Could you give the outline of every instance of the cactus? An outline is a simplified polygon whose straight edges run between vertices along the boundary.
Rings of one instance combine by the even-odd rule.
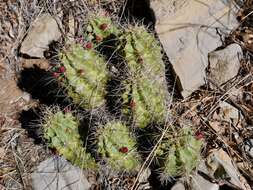
[[[163,63],[161,51],[161,47],[158,44],[155,38],[149,33],[148,33],[144,27],[133,27],[126,31],[120,38],[121,41],[125,41],[125,44],[123,48],[123,55],[125,58],[128,64],[130,72],[130,75],[134,76],[141,72],[146,74],[144,75],[151,75],[153,77],[157,76],[164,77],[165,73],[165,67]]]
[[[78,130],[79,123],[77,119],[70,113],[64,113],[59,110],[55,112],[51,111],[48,111],[44,120],[43,126],[44,130],[44,135],[45,139],[47,139],[49,147],[56,149],[58,153],[75,165],[80,167],[84,169],[96,169],[97,165],[95,161],[90,154],[86,152],[86,148],[83,147],[83,143],[81,140]]]
[[[164,163],[164,169],[163,174],[167,177],[174,176],[178,176],[184,174],[189,174],[197,165],[199,159],[202,146],[202,141],[195,138],[192,133],[191,129],[187,127],[183,127],[179,133],[178,137],[174,139],[169,137],[165,137],[156,152],[157,157],[163,158]]]
[[[158,81],[152,80],[146,76],[141,76],[131,83],[126,84],[127,91],[123,95],[124,105],[124,114],[131,115],[132,113],[133,119],[137,126],[141,128],[145,128],[149,124],[155,123],[160,124],[164,124],[165,122],[167,110],[166,112],[166,95],[167,93]],[[128,97],[129,92],[131,93],[130,98]]]
[[[88,41],[93,41],[96,43],[104,40],[112,35],[117,36],[120,32],[120,31],[113,23],[110,18],[104,15],[105,16],[101,15],[97,16],[91,16],[88,23],[85,35],[85,39]]]
[[[107,162],[112,170],[119,172],[137,172],[140,168],[141,164],[140,163],[140,157],[137,152],[136,143],[135,139],[134,138],[130,136],[130,133],[127,127],[123,124],[119,122],[110,122],[100,128],[98,132],[98,151],[102,158],[103,159]]]
[[[68,96],[72,98],[74,103],[78,104],[82,107],[86,109],[90,109],[97,108],[103,105],[105,101],[106,87],[108,75],[106,67],[106,63],[104,59],[95,52],[92,48],[90,49],[87,48],[85,49],[78,44],[72,44],[66,51],[62,53],[60,57],[62,65],[63,66],[59,68],[65,68],[64,75],[63,77],[58,77],[58,78],[66,89]]]
[[[120,40],[125,42],[123,49],[122,47],[123,55],[128,63],[129,71],[129,76],[128,81],[125,82],[127,91],[123,94],[123,98],[125,105],[125,109],[123,112],[128,114],[132,112],[134,119],[139,127],[143,128],[150,124],[154,122],[160,123],[164,123],[166,116],[167,109],[166,104],[167,95],[168,95],[165,76],[165,67],[162,60],[161,49],[157,43],[154,37],[150,34],[142,27],[136,27],[131,29],[121,36]],[[128,94],[131,93],[131,99],[125,94]]]

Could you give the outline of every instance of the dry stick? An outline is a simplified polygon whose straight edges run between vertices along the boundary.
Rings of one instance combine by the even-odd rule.
[[[218,105],[221,101],[233,88],[234,87],[241,82],[245,80],[251,76],[251,74],[249,74],[246,76],[238,82],[238,83],[233,85],[230,89],[219,98],[215,106],[212,107],[209,113],[206,118],[206,120],[210,117],[213,112],[214,112]],[[240,90],[243,86],[239,88]],[[228,99],[227,97],[225,100]]]
[[[126,8],[126,6],[128,2],[128,0],[125,0],[124,3],[121,15],[120,16],[119,20],[120,22],[122,18]]]
[[[214,133],[222,143],[225,144],[227,149],[228,149],[228,153],[231,158],[232,158],[231,153],[232,152],[239,158],[244,161],[244,160],[237,152],[233,150],[233,148],[226,143],[219,134],[217,134],[211,126],[207,124],[205,120],[201,117],[201,118],[204,122],[205,125],[213,131],[213,135]],[[231,160],[234,166],[235,165],[236,165],[232,159]],[[236,187],[241,190],[243,189],[237,186]],[[230,185],[229,184],[232,185],[234,185],[230,183],[228,184],[226,185]],[[252,164],[251,165],[252,167]]]
[[[242,18],[242,22],[244,20],[252,14],[253,14],[253,11],[251,11],[251,12],[247,14],[247,15]]]
[[[136,190],[137,188],[137,186],[136,185],[139,178],[141,174],[145,167],[146,165],[148,169],[149,165],[150,167],[151,162],[153,159],[155,155],[154,153],[157,148],[160,144],[164,136],[168,130],[170,126],[171,127],[173,125],[174,121],[172,122],[170,123],[172,124],[167,125],[167,126],[163,132],[160,138],[154,147],[151,152],[148,156],[144,163],[143,164],[140,170],[140,173],[139,171],[136,179],[131,189],[132,190]],[[146,163],[149,162],[148,164]]]
[[[17,155],[14,149],[14,145],[10,146],[12,147],[12,150],[16,164],[17,174],[18,172],[19,178],[20,176],[21,183],[24,189],[28,189],[26,187],[26,185],[22,176],[22,170],[20,166],[20,163],[23,165],[21,158]],[[16,144],[15,146],[17,146]]]

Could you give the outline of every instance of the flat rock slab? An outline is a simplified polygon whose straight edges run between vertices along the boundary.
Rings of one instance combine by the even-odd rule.
[[[40,163],[38,167],[36,172],[32,173],[32,185],[34,190],[56,190],[60,189],[69,190],[87,190],[91,187],[88,181],[83,174],[82,170],[78,169],[80,168],[75,167],[61,157],[53,157],[55,158],[50,158]]]
[[[41,16],[37,18],[37,19],[32,26],[26,37],[21,45],[20,53],[28,55],[32,57],[43,58],[44,56],[44,51],[48,49],[49,48],[48,46],[52,41],[56,41],[61,37],[61,33],[57,23],[55,19],[49,14],[42,14]]]
[[[216,51],[210,52],[208,56],[209,60],[208,73],[207,77],[211,80],[214,84],[219,86],[225,83],[236,76],[238,74],[240,67],[240,57],[242,57],[242,51],[241,47],[237,44],[231,44],[224,49]]]
[[[228,1],[214,0],[155,0],[151,0],[150,6],[154,13],[156,21],[156,25],[155,27],[161,42],[173,66],[176,73],[180,78],[182,89],[182,95],[185,97],[189,95],[196,90],[202,85],[205,84],[205,69],[208,64],[208,53],[214,50],[222,44],[221,39],[221,35],[228,34],[233,28],[237,27],[238,23],[236,19],[234,8]]]
[[[226,152],[221,149],[219,150],[214,150],[210,151],[210,153],[207,158],[206,163],[208,167],[209,173],[213,178],[218,179],[225,179],[229,181],[232,184],[236,186],[241,189],[245,190],[249,190],[251,189],[247,183],[245,183],[246,181],[242,175],[239,172],[237,168],[230,157]]]

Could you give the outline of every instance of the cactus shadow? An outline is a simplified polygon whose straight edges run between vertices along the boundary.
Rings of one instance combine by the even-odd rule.
[[[155,123],[150,123],[146,128],[142,129],[137,129],[134,133],[138,136],[137,140],[138,150],[140,153],[144,161],[147,158],[153,149],[156,143],[156,140],[153,139],[156,139],[153,134],[158,134],[158,137],[161,132],[161,131],[158,129],[162,127]],[[161,167],[159,163],[157,161],[153,160],[149,168],[151,169],[151,174],[148,180],[151,186],[157,190],[167,190],[172,188],[172,187],[175,183],[175,181],[170,181],[166,183],[161,183],[160,176],[160,172],[159,172]]]
[[[136,19],[142,21],[144,25],[150,26],[153,28],[156,21],[153,10],[150,7],[150,0],[128,0],[125,6],[123,8],[122,6],[122,11],[120,11],[121,15],[123,11],[123,18],[126,18],[131,21],[129,22],[134,22]]]
[[[21,127],[27,131],[28,137],[34,139],[34,143],[37,144],[45,144],[43,137],[43,130],[40,125],[41,111],[39,108],[31,108],[31,109],[24,111],[21,112],[18,119],[21,124]]]
[[[106,108],[109,113],[113,115],[117,118],[120,118],[121,114],[122,106],[123,98],[122,100],[122,95],[124,91],[124,86],[123,88],[122,81],[127,77],[126,74],[126,65],[124,62],[124,60],[119,52],[120,50],[117,49],[119,41],[115,35],[111,35],[105,39],[97,48],[97,52],[98,50],[105,58],[107,62],[107,68],[110,74],[110,78],[107,83],[106,88],[106,92],[107,92],[105,97],[106,101]]]
[[[18,87],[24,91],[30,93],[32,98],[36,100],[39,100],[41,104],[44,104],[49,106],[55,104],[56,104],[67,107],[70,103],[70,101],[64,93],[62,89],[59,85],[57,81],[55,80],[50,72],[44,70],[39,68],[40,67],[35,66],[34,68],[30,68],[22,70],[19,76],[18,83]]]

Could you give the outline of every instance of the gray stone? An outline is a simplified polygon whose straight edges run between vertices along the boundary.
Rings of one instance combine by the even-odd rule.
[[[213,0],[169,0],[151,0],[150,4],[151,8],[154,12],[156,23],[155,27],[161,42],[172,64],[177,75],[179,76],[183,90],[181,94],[185,97],[189,95],[205,83],[205,69],[208,64],[208,53],[214,50],[221,45],[220,34],[217,33],[217,29],[222,34],[227,34],[234,28],[238,26],[233,5],[227,1]]]
[[[221,149],[219,150],[212,150],[208,156],[207,159],[206,163],[208,167],[209,174],[212,178],[219,179],[225,179],[229,181],[232,184],[243,189],[250,189],[249,185],[246,183],[244,182],[246,181],[242,175],[240,173],[230,157],[226,152]]]
[[[56,21],[50,14],[42,14],[33,24],[31,28],[23,42],[22,41],[20,52],[24,54],[26,54],[32,57],[43,58],[44,56],[44,51],[48,49],[48,45],[53,41],[57,41],[61,36],[61,33]]]
[[[49,190],[53,189],[54,190],[58,189],[71,190],[87,190],[91,187],[88,181],[84,175],[82,170],[78,168],[73,166],[68,162],[62,158],[60,157],[53,157],[55,158],[50,158],[42,162],[41,162],[36,171],[36,172],[32,173],[32,185],[34,190]]]
[[[223,84],[233,78],[237,75],[240,68],[240,58],[242,55],[242,51],[241,47],[237,44],[231,44],[224,49],[216,51],[210,52],[208,58],[209,58],[208,75],[207,75],[210,80],[214,83],[219,86]]]
[[[209,190],[217,190],[219,189],[219,185],[215,183],[212,183],[197,173],[193,173],[195,174],[190,175],[190,181],[188,180],[190,182],[190,189],[193,190],[204,190],[202,189]],[[182,178],[173,186],[172,190],[186,190],[186,188],[184,186],[184,184],[187,180],[186,178]],[[208,171],[207,167],[204,162],[205,161],[201,161],[199,166],[198,169],[199,170],[205,173],[208,173]]]
[[[221,102],[219,105],[220,109],[220,119],[224,121],[231,122],[235,125],[243,118],[243,116],[239,110],[231,105],[225,102]]]
[[[241,146],[242,147],[240,147],[242,151],[246,153],[247,155],[253,159],[253,139],[249,139],[245,141],[244,141]]]

